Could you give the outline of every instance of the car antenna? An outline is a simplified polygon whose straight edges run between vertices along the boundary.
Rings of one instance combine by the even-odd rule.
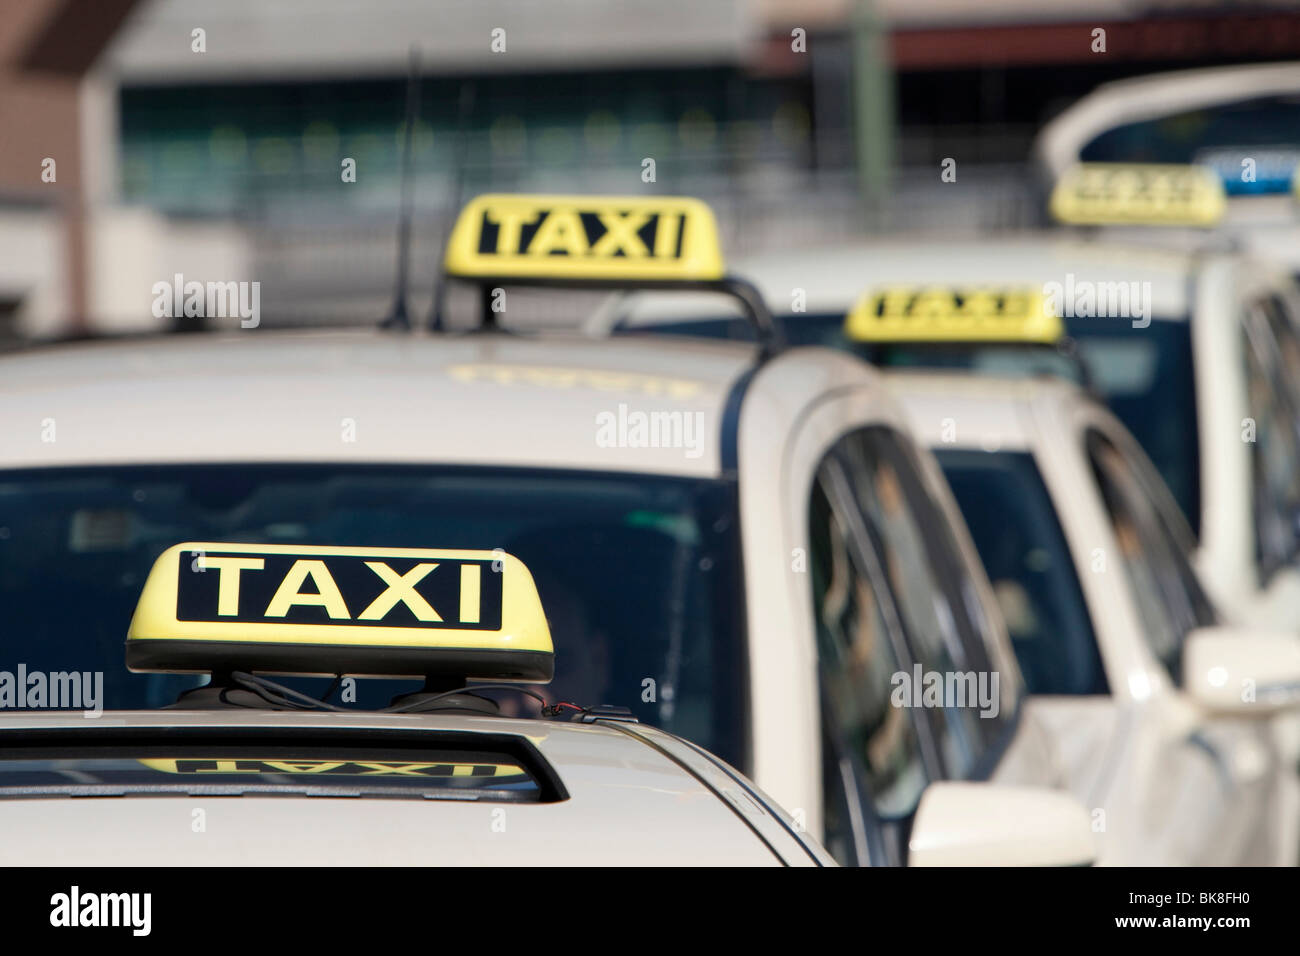
[[[473,81],[462,83],[459,95],[455,157],[449,207],[451,213],[443,239],[443,254],[456,218],[456,212],[461,206],[465,168],[468,154],[468,121],[474,105],[476,90]],[[439,332],[443,330],[447,283],[446,278],[435,269],[435,286],[427,326],[430,331]]]
[[[413,136],[419,113],[420,79],[420,55],[418,46],[412,45],[410,49],[410,60],[405,109],[405,122],[401,174],[398,240],[398,255],[393,302],[389,314],[381,323],[381,328],[396,328],[409,331],[411,327],[407,300],[413,191]]]

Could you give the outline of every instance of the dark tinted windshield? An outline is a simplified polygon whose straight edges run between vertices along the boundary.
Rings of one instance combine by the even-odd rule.
[[[1227,193],[1247,195],[1286,192],[1290,186],[1292,173],[1300,160],[1300,96],[1276,96],[1218,105],[1123,125],[1103,132],[1082,148],[1079,158],[1085,162],[1198,163],[1213,168],[1222,177]],[[1253,169],[1242,164],[1246,160],[1253,161]]]
[[[1051,347],[994,344],[941,346],[937,345],[877,344],[854,341],[844,334],[845,315],[841,313],[806,314],[778,316],[786,341],[793,346],[820,346],[850,352],[877,366],[963,369],[1004,376],[1052,375],[1079,383],[1083,377],[1077,360]],[[751,341],[755,338],[752,324],[743,318],[717,318],[639,326],[621,331]]]
[[[0,473],[0,601],[5,611],[0,641],[0,671],[102,672],[104,708],[160,708],[202,680],[187,676],[132,674],[124,667],[123,641],[142,586],[155,558],[168,546],[189,540],[204,541],[503,550],[520,558],[532,571],[552,629],[556,679],[543,691],[554,700],[628,706],[643,720],[684,735],[737,764],[742,764],[744,667],[733,486],[723,482],[629,475],[538,471],[332,465],[104,467]],[[356,706],[382,708],[395,693],[417,689],[418,683],[360,680]],[[328,680],[284,679],[300,689],[324,693]],[[518,695],[497,694],[510,707],[518,706]]]
[[[1011,377],[1050,375],[1079,383],[1085,378],[1139,441],[1163,477],[1195,533],[1199,534],[1200,478],[1194,374],[1189,322],[1154,319],[1143,327],[1134,327],[1130,318],[1066,318],[1066,332],[1076,345],[1074,357],[1051,348],[998,345],[939,347],[931,345],[874,345],[851,341],[843,334],[843,314],[800,314],[781,317],[782,331],[791,345],[818,345],[850,352],[877,366],[958,369]],[[753,326],[742,318],[719,318],[641,326],[624,331],[753,341]]]
[[[1069,548],[1047,489],[1030,453],[939,450],[935,453],[961,509],[1001,607],[1030,694],[1105,694],[1107,685],[1089,615]]]

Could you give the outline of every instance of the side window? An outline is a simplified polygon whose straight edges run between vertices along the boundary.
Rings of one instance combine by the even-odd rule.
[[[1293,332],[1279,342],[1278,331],[1289,328],[1288,320],[1274,301],[1267,301],[1254,307],[1243,321],[1243,351],[1246,368],[1249,412],[1255,426],[1251,452],[1257,559],[1262,587],[1277,569],[1293,562],[1300,553],[1300,437],[1297,433],[1297,418],[1289,353],[1297,350]]]
[[[1183,609],[1188,628],[1215,625],[1219,620],[1215,606],[1205,591],[1192,565],[1192,556],[1196,548],[1196,539],[1171,492],[1151,463],[1137,445],[1117,449],[1121,460],[1132,475],[1142,500],[1149,506],[1155,533],[1164,544],[1164,550],[1169,554],[1172,567],[1171,587],[1175,596],[1175,604]]]
[[[828,460],[819,471],[810,499],[809,530],[811,584],[828,739],[825,760],[828,770],[848,764],[861,778],[875,814],[885,822],[910,817],[930,779],[919,731],[908,709],[892,706],[893,676],[902,670],[902,660],[886,617],[892,612],[887,594],[883,601],[863,563],[863,555],[833,487],[837,465]],[[839,860],[847,857],[855,815],[862,810],[846,803],[827,786],[826,846]]]
[[[927,491],[910,447],[897,433],[880,427],[855,432],[841,443],[840,452],[853,489],[854,500],[879,555],[889,589],[896,602],[912,660],[920,666],[926,681],[934,674],[943,686],[941,706],[926,705],[925,715],[931,720],[948,775],[959,779],[972,775],[1013,714],[1002,707],[1002,686],[988,656],[983,612],[945,519]]]
[[[1120,553],[1114,557],[1123,569],[1143,623],[1143,632],[1153,652],[1176,683],[1179,679],[1182,643],[1190,629],[1210,622],[1208,608],[1183,551],[1160,516],[1131,463],[1100,431],[1090,430],[1086,437],[1086,450],[1106,508]]]
[[[1269,298],[1265,312],[1268,330],[1288,386],[1288,393],[1294,404],[1300,397],[1300,286],[1292,283],[1276,295]]]

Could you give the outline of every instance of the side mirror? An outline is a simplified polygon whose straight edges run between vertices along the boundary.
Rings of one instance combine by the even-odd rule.
[[[979,783],[945,781],[932,784],[923,792],[909,843],[909,866],[1089,866],[1097,857],[1088,811],[1070,795],[1050,790]]]
[[[1209,627],[1193,630],[1187,637],[1183,652],[1183,686],[1192,699],[1210,712],[1265,717],[1270,717],[1283,710],[1300,708],[1300,635],[1285,633],[1269,633],[1234,627]]]

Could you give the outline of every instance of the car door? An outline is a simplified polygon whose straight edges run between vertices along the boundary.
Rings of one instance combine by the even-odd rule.
[[[1193,864],[1258,862],[1257,834],[1270,818],[1267,805],[1273,792],[1275,764],[1266,726],[1246,720],[1206,717],[1179,692],[1183,641],[1194,628],[1216,624],[1217,616],[1187,560],[1190,535],[1166,490],[1159,485],[1153,468],[1120,427],[1102,419],[1084,432],[1085,449],[1115,540],[1119,567],[1139,616],[1143,641],[1168,676],[1170,690],[1136,703],[1146,712],[1135,724],[1144,759],[1131,764],[1127,780],[1133,791],[1127,796],[1171,855],[1169,861]]]

